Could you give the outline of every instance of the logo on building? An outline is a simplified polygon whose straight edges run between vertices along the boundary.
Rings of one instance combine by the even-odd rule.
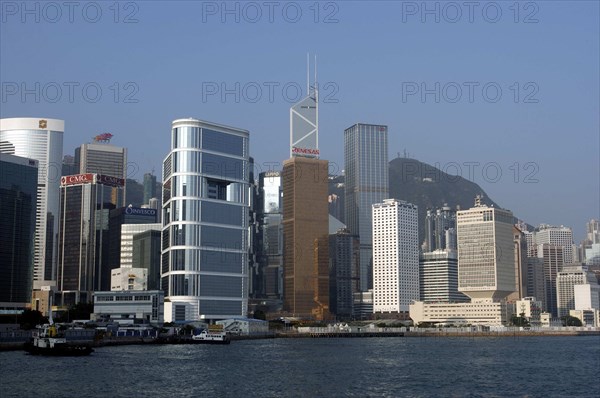
[[[124,186],[124,179],[116,177],[104,175],[98,175],[97,182],[104,185],[116,187],[120,187]]]
[[[296,146],[292,147],[292,153],[295,154],[307,156],[319,156],[320,152],[319,149],[311,148],[307,148],[295,147]]]
[[[155,216],[156,214],[156,209],[144,208],[128,207],[125,209],[125,213],[129,215],[144,215]]]
[[[87,174],[82,174],[66,176],[61,177],[61,186],[66,186],[86,184],[93,183],[94,181],[95,174],[89,173],[85,173]]]
[[[46,129],[47,127],[47,120],[43,119],[40,119],[39,122],[39,128],[42,129]]]

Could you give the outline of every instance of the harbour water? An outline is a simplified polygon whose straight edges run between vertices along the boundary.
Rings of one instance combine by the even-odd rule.
[[[600,336],[568,336],[567,337],[427,338],[276,339],[235,341],[229,346],[195,345],[148,345],[100,347],[90,357],[64,358],[30,356],[21,351],[0,352],[0,396],[7,397],[235,397],[335,397],[339,396],[362,397],[600,397]]]

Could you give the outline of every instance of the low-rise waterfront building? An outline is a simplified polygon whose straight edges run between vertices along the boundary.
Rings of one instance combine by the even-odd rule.
[[[574,317],[580,320],[583,326],[587,327],[591,326],[592,327],[598,327],[598,315],[600,315],[599,310],[569,310],[569,316]]]
[[[541,320],[540,320],[542,305],[541,301],[538,300],[534,297],[524,297],[524,298],[515,302],[515,313],[517,316],[521,316],[527,319],[531,326],[540,326]]]
[[[268,322],[263,320],[239,317],[238,317],[228,319],[216,321],[216,325],[223,325],[223,332],[228,332],[236,334],[247,335],[263,335],[269,332],[269,326]]]
[[[417,301],[410,305],[410,317],[416,325],[423,323],[438,323],[458,325],[479,325],[498,326],[507,325],[512,313],[512,307],[503,301],[499,302],[492,302],[450,303],[426,303]]]
[[[94,313],[92,315],[93,320],[113,321],[122,324],[144,323],[161,324],[164,322],[164,292],[160,291],[149,291],[127,290],[125,291],[93,292]]]

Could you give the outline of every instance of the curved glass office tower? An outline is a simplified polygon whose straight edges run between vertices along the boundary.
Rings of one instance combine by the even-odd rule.
[[[249,200],[248,131],[194,119],[179,119],[172,122],[171,151],[163,163],[163,216],[161,274],[161,286],[165,294],[165,321],[172,321],[228,318],[234,316],[245,316],[247,311],[247,265]]]
[[[60,205],[60,182],[62,162],[64,120],[32,118],[6,118],[0,120],[0,152],[37,160],[39,164],[38,171],[38,178],[36,220],[36,226],[34,238],[34,266],[33,281],[39,281],[56,279],[57,240]]]

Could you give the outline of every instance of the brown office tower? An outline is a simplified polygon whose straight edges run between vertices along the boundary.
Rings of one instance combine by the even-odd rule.
[[[328,161],[304,157],[295,157],[283,162],[283,223],[284,245],[284,310],[294,316],[319,320],[327,319],[329,315],[328,234]]]

